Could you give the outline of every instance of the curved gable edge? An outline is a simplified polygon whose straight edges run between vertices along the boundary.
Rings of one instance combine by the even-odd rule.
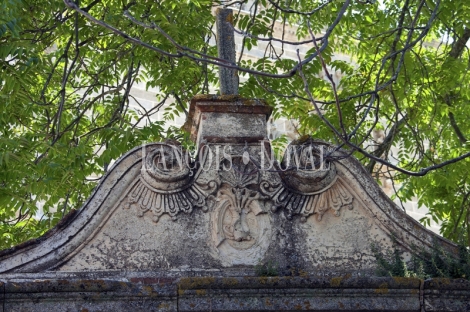
[[[75,252],[83,243],[100,225],[106,219],[124,191],[140,172],[140,167],[142,155],[142,145],[131,150],[121,157],[103,177],[89,198],[79,210],[73,210],[68,214],[53,228],[37,239],[33,239],[0,252],[0,273],[23,272],[41,272],[50,270],[59,265],[70,254]]]
[[[435,247],[436,243],[448,253],[458,255],[458,249],[457,245],[445,238],[427,229],[421,224],[410,216],[389,198],[357,159],[351,156],[339,161],[337,167],[340,174],[346,182],[345,184],[348,189],[357,195],[370,215],[380,227],[386,231],[400,245],[409,252],[415,253],[417,248],[431,249]],[[338,152],[347,155],[344,151]]]
[[[0,273],[26,272],[30,273],[54,270],[74,256],[90,240],[98,233],[103,225],[119,204],[128,194],[131,187],[140,173],[142,162],[142,153],[151,150],[153,144],[135,148],[121,157],[102,179],[81,209],[71,212],[52,229],[39,238],[28,241],[22,244],[0,252]],[[347,153],[343,151],[336,151],[340,159],[336,163],[337,171],[342,183],[380,228],[393,237],[403,248],[411,253],[415,252],[415,247],[430,249],[435,245],[436,240],[445,251],[457,255],[457,246],[448,240],[428,230],[399,208],[383,191],[361,164],[354,157],[344,157]],[[298,222],[297,219],[290,222]]]

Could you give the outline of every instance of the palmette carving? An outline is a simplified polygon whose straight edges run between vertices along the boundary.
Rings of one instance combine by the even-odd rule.
[[[340,216],[340,210],[344,208],[349,210],[353,209],[353,197],[346,189],[341,180],[337,179],[334,185],[320,193],[312,195],[304,194],[296,192],[287,188],[281,184],[273,185],[267,181],[262,181],[260,185],[260,190],[262,194],[270,197],[273,203],[271,210],[274,212],[278,210],[284,210],[286,217],[289,219],[296,215],[301,215],[301,221],[305,222],[310,215],[316,214],[318,222],[322,220],[324,214],[329,210],[333,212],[335,216]]]
[[[140,177],[136,179],[132,185],[124,204],[124,208],[129,208],[133,207],[137,210],[137,215],[141,217],[146,213],[150,211],[154,222],[158,222],[159,218],[164,214],[168,214],[174,221],[180,212],[191,213],[194,208],[200,208],[206,212],[209,208],[207,198],[218,189],[217,181],[209,181],[205,183],[201,183],[195,180],[199,176],[200,170],[190,170],[195,167],[188,157],[177,144],[156,144],[155,148],[143,157],[143,163]]]
[[[154,222],[158,222],[159,218],[164,214],[169,214],[174,221],[178,213],[182,212],[187,213],[191,213],[194,207],[200,207],[205,213],[209,208],[206,198],[217,189],[217,185],[215,181],[210,182],[206,189],[196,183],[190,185],[186,188],[173,193],[163,192],[153,188],[140,179],[138,179],[132,188],[124,207],[128,209],[134,205],[138,216],[142,217],[146,212],[151,211]]]
[[[226,159],[221,161],[218,173],[221,181],[221,186],[217,194],[216,199],[217,203],[214,208],[213,219],[215,235],[214,239],[217,247],[225,240],[229,240],[233,248],[240,249],[245,249],[250,247],[255,243],[259,236],[261,221],[258,217],[261,214],[265,213],[264,204],[265,198],[263,198],[257,189],[260,173],[252,162],[244,161],[242,156],[236,156],[231,159],[231,170],[220,170],[226,168]]]
[[[299,170],[262,171],[249,157],[235,155],[215,161],[219,164],[201,178],[201,173],[208,159],[208,150],[204,148],[199,166],[192,163],[176,144],[158,144],[144,157],[141,174],[132,184],[127,195],[123,199],[124,208],[134,208],[138,216],[151,215],[153,221],[157,223],[162,215],[167,214],[175,221],[179,212],[190,213],[196,208],[200,208],[204,213],[210,210],[217,211],[215,225],[216,247],[226,240],[231,241],[243,248],[250,245],[254,239],[253,228],[258,228],[258,215],[273,211],[283,210],[287,220],[299,215],[304,223],[310,215],[316,215],[318,221],[321,221],[326,212],[330,211],[336,216],[340,216],[341,209],[353,209],[353,197],[344,184],[337,176],[335,164],[328,160],[324,161],[318,151],[322,150],[310,141],[290,150],[289,159],[299,159]],[[287,162],[284,158],[283,165]]]
[[[271,219],[265,207],[266,199],[259,191],[259,180],[262,173],[248,158],[241,156],[231,157],[230,170],[223,170],[228,168],[227,159],[221,160],[218,175],[221,182],[210,217],[211,221],[211,232],[213,248],[217,251],[217,257],[222,260],[223,264],[229,266],[236,264],[255,264],[265,253],[269,246],[272,230]]]

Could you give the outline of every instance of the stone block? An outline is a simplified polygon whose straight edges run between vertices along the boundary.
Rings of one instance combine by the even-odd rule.
[[[470,281],[462,279],[436,278],[424,281],[424,301],[425,311],[470,311]]]
[[[332,278],[286,277],[218,278],[191,278],[181,279],[178,284],[178,311],[292,311],[296,310],[313,311],[334,311],[338,310],[357,311],[420,311],[419,292],[420,281],[416,279],[370,278],[354,278],[347,276]]]
[[[190,106],[188,119],[184,127],[187,131],[191,133],[191,137],[198,145],[202,140],[206,140],[210,142],[214,138],[242,138],[241,142],[257,140],[258,141],[267,138],[267,134],[266,123],[272,111],[271,107],[261,100],[245,99],[235,95],[226,96],[206,95],[201,95],[193,98]]]
[[[201,117],[205,122],[204,127],[200,127],[198,134],[199,138],[198,142],[208,138],[249,138],[254,137],[260,140],[267,139],[266,124],[266,119],[265,115],[259,114],[220,113],[211,113],[203,112]]]
[[[7,282],[5,286],[5,296],[4,307],[5,311],[53,311],[57,312],[74,311],[143,311],[177,311],[176,300],[176,288],[170,284],[143,284],[117,281],[94,279],[96,280],[42,280],[11,282]]]

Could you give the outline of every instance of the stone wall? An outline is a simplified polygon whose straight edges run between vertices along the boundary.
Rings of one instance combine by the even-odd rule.
[[[0,284],[0,311],[54,311],[58,312],[73,311],[91,312],[106,311],[204,311],[470,311],[470,304],[468,299],[470,284],[466,282],[441,279],[424,281],[412,278],[371,278],[344,276],[329,278],[323,278],[307,276],[299,277],[207,277],[165,278],[154,276],[150,272],[142,275],[112,275],[96,274],[95,279],[84,279],[72,274],[56,274],[51,280],[40,276],[16,279]]]

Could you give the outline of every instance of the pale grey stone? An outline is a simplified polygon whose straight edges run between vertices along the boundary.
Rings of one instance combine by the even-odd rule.
[[[115,163],[80,210],[71,213],[55,228],[41,237],[0,253],[0,304],[2,311],[100,311],[104,310],[133,311],[234,311],[319,310],[458,311],[469,310],[470,283],[447,280],[422,281],[410,278],[373,278],[377,262],[370,247],[372,243],[387,251],[395,245],[402,249],[406,260],[411,257],[414,245],[429,249],[437,242],[442,249],[457,257],[457,249],[454,244],[427,230],[403,212],[387,197],[358,161],[330,144],[307,138],[293,143],[289,158],[295,160],[295,169],[285,157],[283,167],[276,163],[266,170],[272,151],[266,139],[266,121],[272,109],[262,101],[220,96],[200,96],[192,100],[187,128],[199,145],[198,165],[186,159],[177,142],[152,143],[132,150]],[[274,277],[256,277],[259,263],[269,263]],[[328,158],[321,164],[322,151],[327,151]]]

